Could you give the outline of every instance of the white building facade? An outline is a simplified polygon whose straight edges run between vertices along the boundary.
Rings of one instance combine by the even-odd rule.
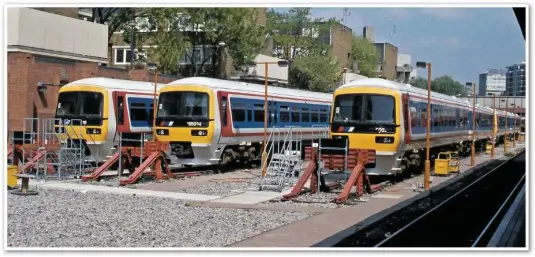
[[[498,95],[502,95],[506,90],[506,71],[502,69],[488,69],[483,73],[479,75],[478,96],[489,96],[494,94]]]

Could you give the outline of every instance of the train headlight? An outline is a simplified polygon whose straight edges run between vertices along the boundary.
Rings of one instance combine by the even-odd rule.
[[[165,135],[169,135],[169,130],[167,129],[156,129],[156,134],[159,135],[163,136]]]
[[[394,137],[384,136],[376,136],[375,141],[376,143],[381,144],[393,144],[394,142]]]
[[[101,134],[101,129],[99,128],[86,128],[86,134]]]
[[[194,136],[206,136],[207,134],[207,130],[191,130],[191,135]]]

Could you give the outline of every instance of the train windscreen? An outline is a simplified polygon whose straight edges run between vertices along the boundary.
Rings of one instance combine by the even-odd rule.
[[[366,123],[395,124],[395,102],[393,96],[382,95],[360,94],[349,94],[345,95],[340,95],[335,98],[335,114],[332,122],[345,122]]]
[[[336,96],[334,108],[334,116],[332,120],[332,132],[339,132],[343,131],[349,126],[352,128],[346,132],[355,133],[394,133],[396,129],[395,108],[395,101],[394,97],[388,95],[372,94],[346,94]]]
[[[161,93],[157,115],[157,118],[184,119],[193,120],[197,120],[199,119],[204,120],[208,119],[208,111],[209,97],[207,93],[195,92],[186,92],[169,92]]]
[[[56,115],[57,118],[82,119],[89,119],[102,118],[103,101],[103,94],[96,92],[62,92],[59,94]]]

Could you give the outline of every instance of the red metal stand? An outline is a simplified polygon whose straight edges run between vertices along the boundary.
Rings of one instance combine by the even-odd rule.
[[[332,202],[341,203],[347,200],[353,186],[356,186],[357,192],[357,197],[364,195],[364,190],[371,194],[380,187],[370,185],[368,177],[365,172],[365,168],[366,164],[375,163],[375,150],[363,149],[350,149],[347,158],[347,169],[352,170],[351,174],[345,185],[341,194]],[[310,189],[311,193],[316,193],[318,187],[317,183],[319,174],[319,167],[318,148],[308,147],[305,150],[305,160],[309,160],[310,162],[307,168],[291,192],[283,196],[281,200],[286,201],[296,198],[305,190],[304,186],[310,178]],[[343,154],[323,154],[322,152],[321,159],[324,169],[329,170],[344,170],[346,158]],[[337,185],[327,185],[327,187],[332,188]]]
[[[87,175],[83,175],[80,179],[84,182],[90,181],[99,180],[104,172],[106,171],[113,165],[119,161],[120,153],[120,151],[117,151],[113,156],[100,166],[92,173]],[[131,168],[132,158],[129,152],[130,151],[123,151],[122,162],[122,163],[121,167],[130,169]]]
[[[144,142],[143,153],[141,147],[125,147],[122,149],[129,149],[132,157],[139,157],[143,154],[143,162],[130,175],[127,179],[120,180],[120,185],[132,184],[136,182],[140,179],[142,175],[154,176],[156,180],[168,179],[174,177],[173,173],[169,169],[165,156],[165,150],[167,150],[170,144],[166,143],[157,141],[147,141],[149,142]],[[152,166],[152,172],[145,172],[145,170]]]

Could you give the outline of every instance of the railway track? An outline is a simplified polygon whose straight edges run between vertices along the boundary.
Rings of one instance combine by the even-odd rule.
[[[192,174],[197,174],[201,176],[220,173],[228,173],[241,170],[251,169],[255,169],[259,167],[259,162],[252,162],[245,164],[241,163],[234,165],[231,167],[229,166],[221,168],[213,165],[200,166],[188,167],[170,167],[172,173],[178,176],[184,175],[188,176]],[[105,174],[101,175],[99,180],[113,180],[117,178],[118,174],[114,173],[115,174]],[[141,182],[150,181],[154,178],[145,178],[145,176],[142,176]],[[126,169],[122,177],[127,178],[130,174]]]
[[[510,199],[510,195],[525,181],[525,168],[523,162],[517,160],[521,158],[521,155],[502,164],[462,189],[448,199],[390,235],[374,247],[469,247],[480,241],[485,233],[487,226],[493,219],[497,211]]]
[[[502,160],[495,160],[446,187],[435,191],[431,191],[428,197],[418,200],[406,207],[393,213],[381,220],[357,231],[336,243],[333,247],[462,247],[487,246],[492,237],[496,238],[496,228],[500,226],[500,222],[525,183],[525,150],[517,156],[506,161]]]

